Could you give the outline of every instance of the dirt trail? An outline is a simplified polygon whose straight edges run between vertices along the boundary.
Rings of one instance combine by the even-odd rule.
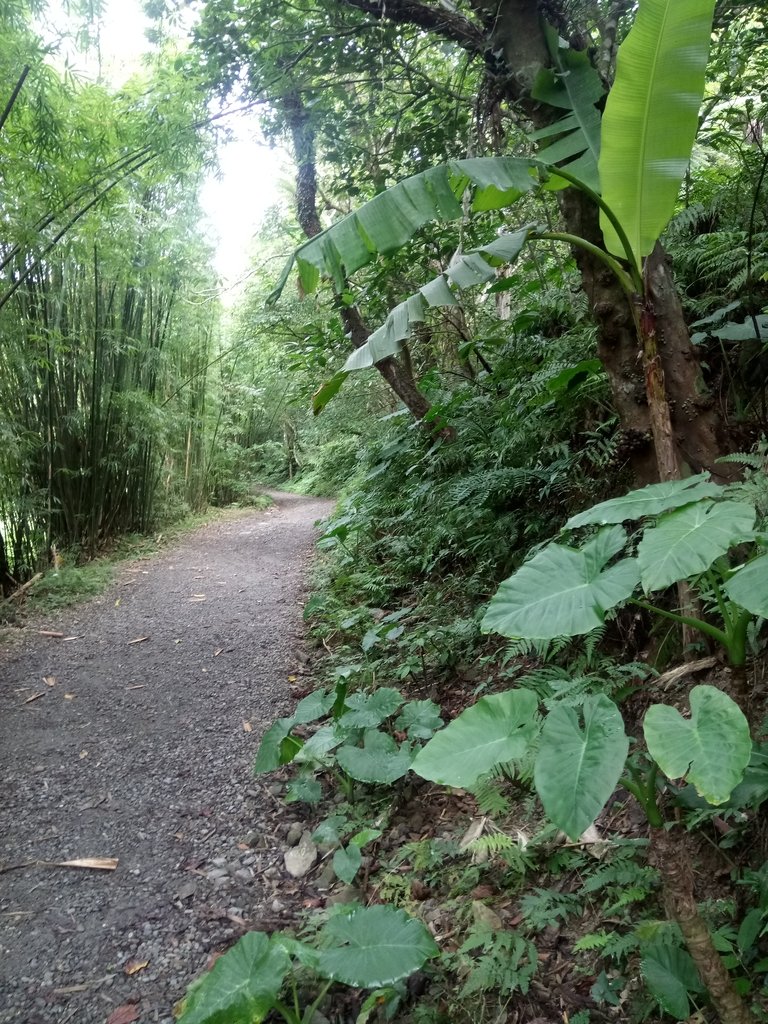
[[[274,824],[279,806],[267,785],[252,778],[250,766],[262,731],[292,704],[288,676],[301,671],[302,605],[314,520],[331,512],[330,502],[278,494],[276,509],[207,526],[161,554],[128,564],[102,598],[26,628],[23,641],[0,655],[0,866],[88,857],[118,857],[117,870],[100,872],[44,866],[23,867],[0,874],[0,1024],[104,1024],[115,1009],[129,1005],[124,1020],[172,1024],[172,1007],[215,950],[249,926],[277,925],[286,910],[274,892],[282,862]],[[61,630],[67,639],[46,638],[37,629]]]

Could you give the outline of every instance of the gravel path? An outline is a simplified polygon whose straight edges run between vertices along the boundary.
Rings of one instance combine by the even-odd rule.
[[[330,513],[331,502],[277,494],[277,508],[205,527],[161,554],[129,564],[102,598],[25,629],[22,640],[0,654],[0,864],[14,869],[0,874],[0,1024],[106,1024],[107,1019],[172,1024],[172,1007],[211,956],[249,927],[276,927],[289,911],[280,898],[284,879],[278,803],[269,787],[249,774],[260,734],[293,701],[289,677],[304,672],[301,606],[315,520]],[[87,857],[118,858],[114,872],[50,866],[51,862]],[[65,638],[43,637],[41,629],[63,632]]]

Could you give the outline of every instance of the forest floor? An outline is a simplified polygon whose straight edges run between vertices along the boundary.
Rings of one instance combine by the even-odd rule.
[[[301,888],[284,871],[285,834],[298,828],[268,780],[254,779],[250,768],[262,733],[307,686],[308,660],[303,645],[302,607],[315,520],[331,513],[331,501],[274,493],[275,508],[204,527],[158,555],[123,564],[115,582],[99,599],[0,634],[0,759],[4,790],[0,807],[0,1024],[172,1024],[172,1008],[212,956],[250,928],[272,929],[288,923],[301,903]],[[57,865],[81,858],[116,859],[113,871]]]

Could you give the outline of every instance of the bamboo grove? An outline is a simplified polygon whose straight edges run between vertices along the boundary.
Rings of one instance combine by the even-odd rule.
[[[200,232],[197,187],[210,157],[210,137],[198,129],[206,114],[199,98],[174,74],[171,60],[133,79],[118,92],[56,72],[46,48],[32,30],[30,5],[4,5],[0,11],[0,60],[4,82],[17,85],[1,101],[5,108],[0,135],[0,500],[0,581],[6,592],[48,562],[56,548],[78,549],[88,556],[117,533],[148,530],[163,519],[207,503],[212,459],[209,435],[216,426],[209,395],[219,340],[219,309],[209,247]]]

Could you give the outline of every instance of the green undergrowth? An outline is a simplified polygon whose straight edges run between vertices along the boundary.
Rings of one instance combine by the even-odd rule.
[[[57,566],[50,569],[25,592],[21,603],[12,598],[0,605],[0,620],[12,623],[28,614],[43,614],[80,603],[101,594],[113,580],[117,566],[124,561],[148,557],[210,523],[246,515],[253,511],[270,507],[274,503],[267,495],[257,495],[248,499],[248,505],[232,505],[226,508],[209,508],[203,512],[188,515],[166,526],[162,531],[145,535],[127,534],[115,540],[98,557],[83,561],[79,551],[73,550],[57,553]]]

